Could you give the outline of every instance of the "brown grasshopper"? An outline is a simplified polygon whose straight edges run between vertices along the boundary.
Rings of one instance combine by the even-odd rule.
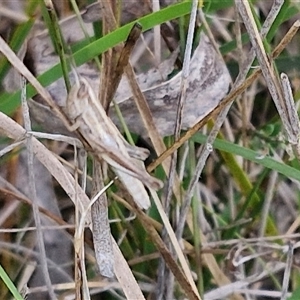
[[[149,150],[131,145],[125,140],[109,117],[106,114],[102,106],[99,102],[91,86],[86,78],[80,77],[70,91],[66,105],[66,112],[73,123],[72,130],[78,129],[92,148],[95,156],[106,161],[112,168],[131,195],[139,207],[145,209],[149,208],[150,204],[149,197],[143,185],[144,184],[148,187],[156,190],[162,188],[162,182],[148,174],[142,162],[137,160],[144,160],[149,154]]]

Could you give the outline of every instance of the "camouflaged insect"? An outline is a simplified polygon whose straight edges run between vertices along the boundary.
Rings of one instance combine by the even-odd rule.
[[[89,144],[92,149],[95,156],[107,162],[112,168],[131,195],[139,207],[145,209],[149,208],[150,204],[149,197],[143,185],[144,184],[148,187],[156,190],[162,188],[162,182],[148,174],[143,164],[140,160],[144,160],[149,154],[149,150],[133,146],[127,143],[111,120],[106,114],[102,106],[98,101],[94,92],[86,78],[81,77],[71,89],[66,104],[66,111],[73,124],[72,130],[78,129]]]

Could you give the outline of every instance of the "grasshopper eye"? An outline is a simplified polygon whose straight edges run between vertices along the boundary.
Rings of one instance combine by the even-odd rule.
[[[78,98],[81,99],[86,98],[88,95],[88,87],[84,82],[80,82],[80,86],[77,93]]]

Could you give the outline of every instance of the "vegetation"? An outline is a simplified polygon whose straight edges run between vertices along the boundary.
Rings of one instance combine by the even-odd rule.
[[[168,38],[181,48],[175,70],[169,75],[169,79],[189,67],[183,52],[190,46],[197,47],[202,31],[218,46],[233,81],[226,97],[192,128],[181,131],[180,136],[154,136],[152,131],[140,138],[126,127],[126,116],[121,115],[127,140],[148,147],[152,152],[146,169],[164,182],[164,188],[156,192],[151,190],[151,207],[146,212],[139,209],[117,181],[107,192],[111,233],[114,238],[115,270],[116,278],[108,279],[99,275],[90,230],[85,230],[84,249],[79,245],[83,237],[79,228],[80,213],[89,200],[72,180],[82,177],[81,168],[74,159],[74,147],[65,141],[54,141],[43,136],[41,140],[51,153],[26,136],[23,131],[7,115],[28,130],[22,119],[21,101],[24,96],[18,82],[15,88],[10,80],[8,89],[5,80],[11,65],[8,61],[13,56],[3,55],[0,61],[0,80],[3,85],[0,97],[0,128],[2,133],[1,180],[0,247],[0,299],[11,299],[11,294],[16,299],[43,297],[62,299],[130,299],[142,293],[146,299],[300,299],[300,278],[297,254],[298,250],[300,158],[298,140],[300,133],[299,121],[290,111],[299,107],[299,22],[294,23],[299,17],[300,5],[295,1],[220,1],[208,0],[197,3],[198,16],[193,34],[189,21],[192,15],[193,2],[182,1],[143,16],[137,15],[144,32],[171,21],[174,36]],[[107,78],[103,77],[109,87],[113,78],[118,55],[135,21],[125,23],[106,34],[108,25],[97,20],[93,24],[96,34],[71,45],[61,38],[58,22],[50,1],[27,0],[22,13],[24,20],[12,23],[9,31],[0,22],[0,30],[12,50],[17,53],[32,32],[38,18],[42,19],[49,31],[60,58],[60,63],[49,67],[35,78],[46,88],[60,78],[64,78],[67,87],[70,79],[69,70],[89,62],[107,71]],[[57,0],[55,13],[62,18],[88,5],[85,1],[69,1],[60,6]],[[286,73],[291,83],[294,102],[290,103],[280,82],[282,72]],[[157,53],[150,54],[145,55],[134,67],[139,70],[156,67],[147,65]],[[87,194],[91,199],[92,159],[88,159]],[[25,99],[41,93],[28,82]],[[30,159],[33,152],[48,170],[36,166]],[[246,62],[250,55],[253,43],[255,55],[248,68]],[[104,53],[115,46],[111,62]],[[161,49],[162,56],[170,52],[163,42]],[[262,40],[256,31],[250,32],[255,27],[264,32]],[[115,176],[108,170],[107,184]],[[34,125],[33,131],[45,130],[39,125]],[[29,157],[21,157],[26,145]],[[31,166],[34,170],[36,191],[32,179]],[[40,250],[46,246],[47,261]],[[195,107],[202,106],[196,99],[185,99],[195,102]],[[54,177],[43,181],[44,174],[50,174]],[[48,203],[58,199],[57,207]],[[44,244],[39,240],[41,232],[44,237]],[[62,123],[66,120],[62,109]],[[198,79],[188,77],[186,82]],[[86,268],[87,282],[83,281],[85,273]],[[278,113],[279,102],[283,109]],[[277,94],[279,100],[273,105]],[[192,33],[190,44],[188,33]],[[0,51],[4,53],[1,41]],[[245,15],[238,14],[244,9]],[[121,13],[116,9],[116,17]],[[27,61],[30,70],[33,66]],[[29,291],[24,288],[28,283]]]

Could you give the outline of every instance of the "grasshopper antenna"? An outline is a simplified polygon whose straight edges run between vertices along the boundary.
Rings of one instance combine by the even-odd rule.
[[[80,76],[78,72],[77,71],[76,67],[76,63],[74,59],[73,54],[69,45],[68,50],[68,62],[73,75],[74,75],[75,83],[77,85],[81,84],[80,83]]]

